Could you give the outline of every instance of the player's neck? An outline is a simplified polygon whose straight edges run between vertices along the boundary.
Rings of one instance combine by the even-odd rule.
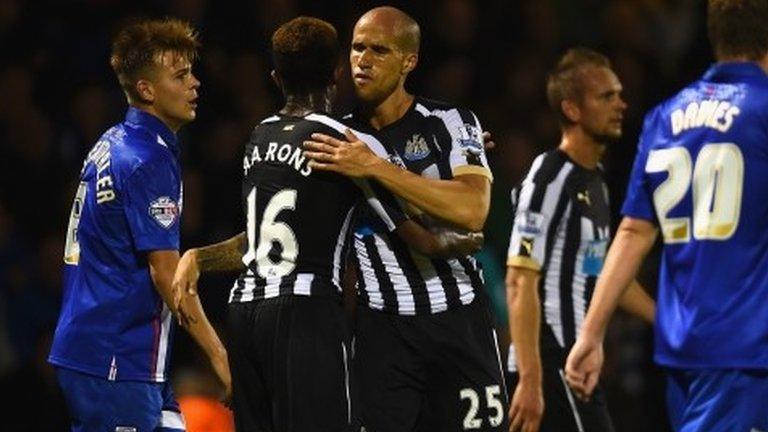
[[[363,109],[369,120],[370,125],[375,129],[379,130],[399,120],[406,114],[413,104],[414,96],[406,92],[403,87],[399,87],[396,91],[391,94],[381,103],[368,109]]]
[[[132,103],[131,105],[135,108],[139,109],[148,113],[152,115],[157,118],[164,124],[175,134],[176,134],[183,124],[183,123],[164,115],[157,110],[153,105],[138,103]]]
[[[286,101],[284,106],[280,111],[281,114],[289,116],[302,117],[313,112],[320,112],[329,113],[332,108],[331,99],[327,92],[314,92],[304,95],[286,95]]]
[[[559,149],[567,154],[571,160],[584,168],[592,170],[596,168],[602,157],[605,151],[605,144],[598,142],[582,133],[575,131],[563,132]]]

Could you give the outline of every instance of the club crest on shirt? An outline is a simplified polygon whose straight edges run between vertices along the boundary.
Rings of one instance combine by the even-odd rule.
[[[480,156],[483,152],[483,147],[481,134],[480,130],[477,126],[469,124],[465,124],[459,127],[459,136],[458,143],[464,156]]]
[[[163,196],[158,198],[150,203],[149,208],[149,213],[159,225],[166,229],[170,228],[176,221],[180,212],[177,203],[167,196]]]
[[[535,235],[533,236],[540,234],[543,227],[545,218],[543,214],[530,211],[522,211],[517,214],[515,218],[515,227],[521,234]]]
[[[423,159],[430,153],[430,150],[425,139],[419,134],[414,134],[411,139],[407,141],[405,146],[404,153],[404,158],[410,161],[415,161]]]

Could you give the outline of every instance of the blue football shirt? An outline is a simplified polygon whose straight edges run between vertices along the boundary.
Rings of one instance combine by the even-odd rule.
[[[146,253],[153,250],[178,250],[181,206],[181,176],[178,158],[179,150],[175,134],[157,118],[147,112],[130,107],[124,121],[105,132],[91,150],[85,160],[69,223],[64,259],[65,263],[62,307],[49,359],[52,364],[113,380],[165,381],[171,346],[172,315],[156,290],[150,277]]]
[[[626,216],[654,221],[659,227],[664,239],[659,285],[654,359],[661,365],[685,368],[768,368],[768,75],[754,63],[721,63],[711,67],[703,77],[654,109],[647,115],[622,212]]]

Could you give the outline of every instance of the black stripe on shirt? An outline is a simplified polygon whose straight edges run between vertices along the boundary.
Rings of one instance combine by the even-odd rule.
[[[428,292],[426,288],[426,284],[406,245],[395,235],[387,233],[388,242],[398,262],[398,266],[402,269],[410,287],[413,295],[416,314],[423,314],[431,312],[430,300]]]
[[[379,284],[379,289],[382,295],[384,304],[383,310],[389,312],[398,312],[398,303],[394,287],[384,266],[373,236],[364,236],[362,240],[363,241],[376,278]]]
[[[451,309],[462,304],[460,299],[461,295],[456,279],[449,264],[444,260],[436,259],[432,259],[431,264],[435,269],[445,292],[447,305],[448,309]]]
[[[292,273],[282,277],[279,284],[279,296],[294,294],[295,290],[295,286],[297,278],[297,272],[292,272]]]
[[[483,288],[483,283],[479,273],[479,263],[477,267],[473,265],[469,258],[464,257],[462,258],[458,258],[458,260],[467,275],[469,276],[473,290],[476,293],[482,292]]]

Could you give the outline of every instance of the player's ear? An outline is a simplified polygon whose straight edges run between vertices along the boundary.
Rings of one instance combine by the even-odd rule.
[[[139,79],[135,85],[136,91],[141,101],[148,103],[154,102],[155,98],[155,91],[154,87],[150,81],[145,79]]]
[[[580,119],[580,110],[577,104],[571,100],[565,99],[561,101],[561,110],[564,116],[573,123],[577,123]]]
[[[407,53],[405,59],[403,63],[402,73],[407,74],[415,69],[418,62],[418,53]]]

